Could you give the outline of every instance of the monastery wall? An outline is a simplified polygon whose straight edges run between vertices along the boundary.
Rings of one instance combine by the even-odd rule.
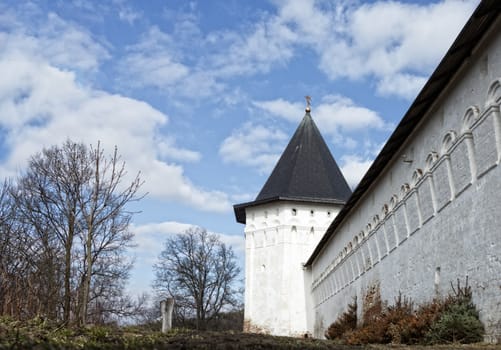
[[[416,130],[396,154],[383,173],[343,221],[312,265],[310,273],[311,283],[307,288],[310,292],[311,311],[309,328],[316,337],[323,337],[326,328],[345,310],[353,297],[357,297],[360,312],[365,293],[374,286],[379,286],[382,299],[392,303],[399,292],[418,303],[429,301],[436,295],[446,295],[451,291],[450,284],[458,279],[464,284],[467,276],[472,289],[474,301],[480,311],[480,317],[486,328],[488,339],[501,341],[501,169],[499,165],[501,159],[501,36],[495,34],[501,29],[498,21],[436,102]]]

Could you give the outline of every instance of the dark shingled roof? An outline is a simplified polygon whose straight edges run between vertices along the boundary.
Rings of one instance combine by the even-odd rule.
[[[468,58],[472,53],[477,45],[499,16],[501,9],[501,0],[482,0],[438,66],[422,89],[401,121],[369,169],[360,182],[350,198],[331,224],[305,265],[307,267],[312,265],[330,239],[337,233],[337,229],[350,212],[355,209],[356,205],[370,189],[371,186],[382,173],[403,144],[427,114],[430,108],[442,92],[446,90],[449,83],[464,64],[468,64]]]
[[[238,222],[245,223],[245,208],[278,200],[288,200],[308,202],[344,204],[351,194],[351,190],[308,111],[304,117],[268,179],[255,201],[236,205],[234,207],[235,215]]]

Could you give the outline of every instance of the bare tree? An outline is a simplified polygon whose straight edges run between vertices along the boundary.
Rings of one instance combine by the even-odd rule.
[[[125,163],[120,161],[116,147],[112,156],[108,158],[105,157],[99,143],[96,149],[91,149],[89,153],[92,170],[92,176],[83,194],[79,195],[79,205],[85,224],[85,228],[81,233],[84,244],[84,267],[80,316],[81,323],[86,324],[87,309],[90,301],[92,276],[94,272],[98,273],[103,277],[103,273],[110,268],[120,266],[116,260],[115,265],[107,263],[98,271],[94,271],[93,266],[101,259],[117,258],[116,253],[120,253],[131,244],[132,233],[127,230],[133,213],[125,210],[126,205],[132,201],[137,201],[143,197],[136,195],[143,182],[140,179],[138,174],[128,187],[121,188],[121,183],[126,175]],[[115,270],[111,273],[120,276]]]
[[[100,145],[94,148],[68,140],[61,147],[53,146],[31,157],[27,168],[17,181],[17,187],[11,191],[18,215],[17,220],[25,225],[24,236],[32,238],[33,246],[25,253],[39,280],[35,285],[39,295],[40,303],[44,305],[42,313],[52,319],[61,319],[67,323],[72,320],[85,325],[89,311],[89,303],[98,299],[102,301],[115,296],[123,290],[123,281],[127,279],[131,264],[124,255],[125,249],[131,245],[132,235],[127,228],[134,213],[126,210],[126,204],[143,198],[136,194],[142,184],[138,173],[128,185],[123,183],[126,175],[125,164],[121,161],[116,148],[110,157],[105,157]],[[109,292],[114,287],[118,288],[116,293]]]
[[[236,263],[235,256],[232,248],[222,243],[216,234],[212,234],[201,228],[191,228],[184,232],[167,239],[164,248],[159,257],[158,263],[154,265],[156,276],[154,287],[159,294],[174,297],[176,303],[174,317],[180,322],[193,318],[197,329],[204,329],[224,311],[237,304],[239,291],[235,287],[240,270]]]
[[[14,214],[13,206],[13,202],[10,196],[10,183],[5,181],[0,188],[0,314],[5,314],[12,315],[16,312],[12,309],[14,305],[12,298],[15,293],[15,281],[17,273],[20,269],[18,252],[14,243],[16,236],[14,232],[14,222],[13,218]]]
[[[47,285],[52,288],[53,293],[60,293],[56,279],[55,263],[62,253],[63,286],[63,321],[68,322],[70,318],[72,291],[72,273],[74,241],[81,224],[77,223],[81,215],[78,205],[79,197],[90,180],[92,172],[88,151],[85,145],[67,141],[60,147],[56,146],[45,149],[40,153],[31,157],[27,170],[18,181],[18,188],[15,194],[16,200],[23,220],[29,224],[39,241],[43,243],[41,252],[45,253],[46,261],[43,267],[46,271],[41,271],[40,276],[47,276]],[[47,307],[54,310],[54,304]]]

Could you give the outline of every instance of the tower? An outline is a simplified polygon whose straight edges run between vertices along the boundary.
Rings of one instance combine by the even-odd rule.
[[[245,330],[253,332],[259,332],[281,335],[298,336],[306,333],[306,302],[304,276],[302,265],[308,258],[325,231],[351,194],[349,187],[312,118],[308,105],[305,115],[264,186],[254,201],[235,205],[234,210],[237,222],[245,224],[246,257],[245,262]]]

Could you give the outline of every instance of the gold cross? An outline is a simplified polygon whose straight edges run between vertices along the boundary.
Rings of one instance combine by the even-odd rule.
[[[305,97],[307,103],[307,107],[310,107],[311,105],[311,96],[308,95],[306,96]]]

